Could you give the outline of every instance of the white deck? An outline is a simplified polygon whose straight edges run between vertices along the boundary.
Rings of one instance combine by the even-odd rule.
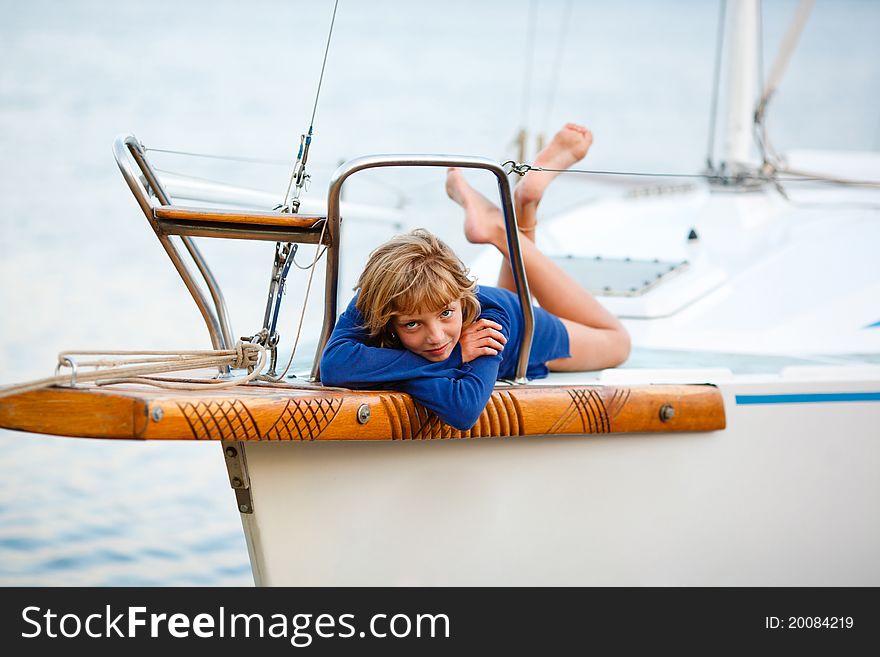
[[[699,186],[689,191],[656,196],[606,199],[574,210],[539,226],[538,243],[547,254],[689,262],[689,268],[635,297],[600,296],[601,302],[623,319],[638,348],[802,357],[851,354],[880,356],[880,262],[875,249],[880,240],[880,189],[842,188],[824,183],[787,183],[788,202],[771,186],[756,192],[727,192]],[[860,180],[880,180],[880,155],[858,152],[845,168],[843,155],[803,154],[792,161],[804,163],[801,168],[849,175]],[[472,266],[481,280],[493,281],[500,262],[498,253],[488,252]],[[693,227],[700,238],[692,243],[686,238]],[[602,284],[596,281],[580,281],[587,286]]]

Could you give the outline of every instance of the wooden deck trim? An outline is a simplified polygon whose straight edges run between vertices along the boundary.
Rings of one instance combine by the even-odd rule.
[[[722,393],[713,385],[663,385],[627,386],[517,386],[496,388],[476,425],[466,432],[452,428],[404,393],[384,391],[361,391],[303,390],[281,387],[252,386],[226,391],[182,392],[152,389],[142,386],[52,388],[0,399],[0,427],[37,433],[94,438],[160,440],[399,440],[466,438],[497,438],[532,435],[578,435],[636,433],[703,432],[725,429],[726,423]],[[365,407],[369,410],[369,419],[364,423]]]

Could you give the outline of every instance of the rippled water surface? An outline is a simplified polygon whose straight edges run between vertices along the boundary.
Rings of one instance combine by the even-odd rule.
[[[205,348],[208,341],[200,317],[120,177],[110,150],[116,134],[133,132],[149,147],[289,160],[310,119],[332,3],[271,1],[29,2],[0,1],[0,273],[0,384],[50,375],[56,352],[71,348]],[[596,134],[589,164],[598,169],[698,172],[705,161],[717,8],[713,2],[539,2],[533,39],[527,27],[530,1],[414,3],[341,1],[315,124],[309,197],[320,198],[338,161],[365,154],[388,152],[464,153],[506,159],[515,154],[512,139],[523,123],[547,132],[568,119],[587,123]],[[93,441],[0,431],[0,585],[251,585],[252,581],[243,535],[218,444]],[[880,47],[876,38],[880,4],[819,1],[771,110],[769,124],[776,148],[812,147],[869,150],[880,148]],[[459,215],[443,196],[441,171],[368,174],[346,192],[350,200],[392,207],[404,202],[403,226],[425,225],[439,232],[466,257],[475,254],[459,234]],[[260,324],[271,257],[271,244],[207,241],[203,246],[227,295],[237,334],[252,333]],[[290,167],[153,154],[164,170],[241,184],[283,195]],[[392,233],[393,225],[352,221],[346,237],[354,247],[344,255],[343,276],[349,287],[368,249]],[[560,180],[543,206],[547,214],[609,190],[581,180]],[[766,69],[796,3],[764,3]],[[312,298],[298,366],[307,364],[317,331],[320,292]],[[289,338],[306,276],[298,274],[287,297],[281,332]]]

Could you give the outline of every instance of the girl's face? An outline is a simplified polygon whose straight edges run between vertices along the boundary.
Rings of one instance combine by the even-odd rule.
[[[392,322],[393,329],[404,347],[430,361],[439,362],[448,358],[460,338],[462,327],[461,301],[454,301],[439,310],[395,316]]]

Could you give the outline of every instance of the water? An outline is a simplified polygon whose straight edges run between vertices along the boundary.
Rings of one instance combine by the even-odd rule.
[[[133,131],[147,146],[289,160],[311,115],[332,2],[199,2],[2,2],[0,88],[0,384],[48,375],[57,352],[69,348],[204,348],[208,340],[199,315],[117,172],[110,148],[114,135]],[[565,2],[539,2],[530,102],[524,102],[529,2],[357,3],[341,1],[316,121],[310,196],[322,197],[331,171],[341,159],[379,152],[442,152],[511,158],[513,137],[526,118],[533,128],[550,132],[567,119],[587,123],[596,134],[589,165],[598,169],[698,171],[705,160],[717,6],[702,2],[573,3],[565,49],[557,51]],[[218,445],[93,441],[1,431],[3,476],[0,480],[0,585],[251,585],[252,581],[243,536]],[[880,90],[880,4],[819,1],[768,116],[776,149],[803,147],[877,150],[880,144],[877,109]],[[458,233],[458,215],[442,194],[442,171],[369,173],[346,190],[350,200],[392,205],[405,196],[407,227],[425,225],[443,235],[466,259],[474,253]],[[271,257],[271,244],[205,241],[204,249],[226,292],[237,333],[258,329]],[[290,168],[154,155],[161,168],[253,186],[283,195]],[[351,224],[343,277],[350,285],[368,248],[392,234],[385,224]],[[793,1],[764,3],[765,52],[768,66],[796,5]],[[543,207],[549,213],[597,194],[596,184],[560,178]],[[311,302],[299,364],[305,366],[314,342],[319,308]],[[292,283],[281,327],[293,326],[305,276]],[[491,181],[477,177],[472,182],[491,190]]]

